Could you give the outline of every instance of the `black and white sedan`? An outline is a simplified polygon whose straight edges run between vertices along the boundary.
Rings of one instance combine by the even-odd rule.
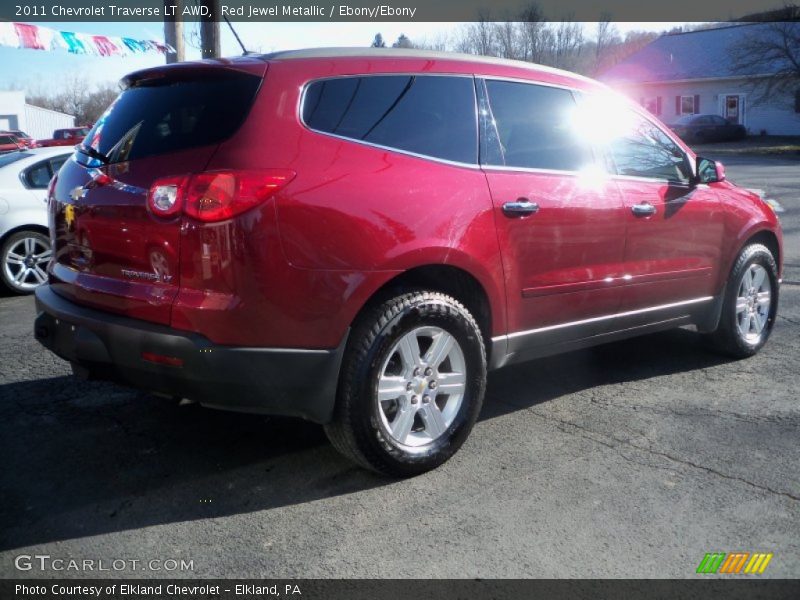
[[[30,293],[47,279],[46,268],[51,255],[46,204],[47,188],[50,180],[72,153],[72,148],[52,147],[31,149],[4,154],[0,158],[0,283],[13,293],[24,294]]]

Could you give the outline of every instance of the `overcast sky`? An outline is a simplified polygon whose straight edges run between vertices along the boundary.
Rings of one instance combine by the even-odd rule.
[[[458,23],[233,23],[248,50],[263,52],[278,50],[325,46],[367,46],[379,31],[389,46],[402,32],[414,41],[435,40],[442,35],[450,35],[464,24]],[[163,63],[163,57],[159,56],[119,58],[73,55],[63,51],[38,51],[0,47],[0,88],[12,86],[34,93],[51,90],[67,73],[80,72],[93,82],[116,81],[131,71]],[[160,23],[74,23],[52,22],[39,24],[59,30],[147,39],[163,40],[163,29]],[[662,31],[682,23],[630,23],[616,23],[617,29],[622,33],[632,30]],[[241,51],[227,25],[222,23],[222,49],[224,55],[238,55]],[[188,59],[199,58],[199,51],[187,44]],[[586,24],[586,36],[593,36],[594,24]]]

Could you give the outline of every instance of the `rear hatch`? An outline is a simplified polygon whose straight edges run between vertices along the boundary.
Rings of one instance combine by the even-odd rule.
[[[56,293],[81,304],[153,322],[169,324],[172,302],[181,286],[179,269],[182,215],[157,216],[148,206],[148,194],[155,181],[203,171],[220,143],[234,134],[244,121],[252,105],[267,67],[262,61],[248,60],[238,63],[189,63],[140,71],[123,80],[125,88],[58,173],[50,199],[51,236],[55,252],[50,268],[50,282]]]

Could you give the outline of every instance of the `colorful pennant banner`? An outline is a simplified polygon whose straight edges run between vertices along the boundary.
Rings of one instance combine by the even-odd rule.
[[[174,53],[174,48],[162,42],[151,40],[140,40],[124,37],[106,36],[55,30],[50,28],[30,24],[14,22],[0,22],[0,46],[40,50],[65,50],[74,54],[97,56],[115,56],[122,57],[132,55]]]

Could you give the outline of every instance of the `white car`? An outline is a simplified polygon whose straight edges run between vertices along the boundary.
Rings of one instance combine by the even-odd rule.
[[[35,288],[47,280],[46,269],[51,253],[48,225],[46,198],[49,181],[73,152],[73,148],[64,146],[31,149],[0,155],[0,282],[12,292],[20,294],[32,293]]]

